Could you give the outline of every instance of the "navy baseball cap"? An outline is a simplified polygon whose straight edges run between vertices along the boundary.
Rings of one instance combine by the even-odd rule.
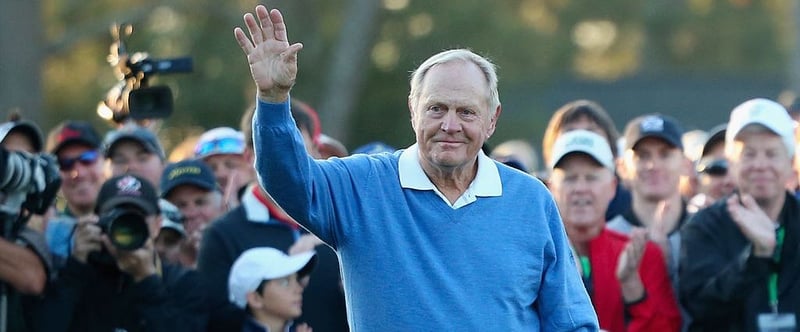
[[[643,139],[651,137],[660,139],[677,148],[683,150],[682,138],[683,130],[677,120],[668,116],[657,114],[639,116],[627,124],[624,135],[625,141],[625,149],[632,149]]]
[[[138,126],[129,126],[109,132],[106,136],[104,142],[104,154],[106,158],[110,158],[116,144],[124,140],[134,141],[140,143],[148,152],[156,154],[163,160],[165,160],[166,156],[163,148],[157,136],[151,131],[145,128]]]
[[[207,191],[218,190],[218,188],[214,174],[210,167],[202,161],[194,159],[187,159],[167,166],[164,171],[161,180],[161,188],[162,192],[161,197],[167,198],[171,191],[177,187],[183,185],[191,185]]]

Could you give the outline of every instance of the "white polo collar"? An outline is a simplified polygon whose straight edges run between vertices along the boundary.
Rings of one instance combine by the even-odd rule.
[[[475,177],[469,187],[455,203],[451,204],[443,194],[437,189],[424,172],[420,163],[418,145],[414,144],[403,151],[400,155],[398,165],[401,188],[421,190],[432,190],[450,206],[454,209],[457,209],[475,201],[479,197],[493,197],[502,195],[502,185],[500,179],[499,172],[494,161],[484,154],[483,151],[479,151],[477,159],[478,163],[478,169]]]

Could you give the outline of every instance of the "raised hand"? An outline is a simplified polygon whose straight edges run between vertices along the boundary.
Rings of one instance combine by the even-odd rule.
[[[772,257],[776,244],[776,235],[775,231],[777,224],[771,220],[750,195],[734,194],[729,197],[727,201],[727,209],[733,220],[737,225],[744,236],[750,240],[753,245],[753,254],[758,257]]]
[[[302,49],[303,45],[299,43],[289,45],[286,26],[281,13],[276,8],[269,11],[262,5],[255,7],[255,15],[248,13],[244,15],[244,21],[250,35],[249,39],[239,26],[234,29],[235,38],[247,57],[251,72],[259,93],[259,98],[269,102],[282,102],[288,99],[289,92],[295,82],[297,71],[297,53]]]
[[[618,260],[616,271],[616,275],[621,287],[622,296],[626,302],[632,302],[644,296],[644,288],[638,271],[645,249],[647,241],[647,231],[641,228],[634,228],[630,234],[630,240],[623,250]]]

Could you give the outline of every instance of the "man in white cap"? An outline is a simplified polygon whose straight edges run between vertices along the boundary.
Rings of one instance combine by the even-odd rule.
[[[578,266],[597,313],[601,328],[610,331],[678,331],[681,326],[681,316],[667,272],[663,256],[656,245],[646,240],[646,232],[641,229],[634,230],[630,237],[606,228],[605,213],[615,191],[614,158],[606,139],[598,134],[585,130],[573,130],[560,135],[556,140],[552,149],[550,187],[557,204],[569,238],[579,262]]]
[[[223,191],[225,204],[230,208],[239,204],[238,195],[239,191],[255,180],[255,170],[252,163],[248,161],[245,155],[245,142],[243,133],[228,127],[219,127],[207,131],[201,135],[195,148],[195,157],[201,160],[210,166],[219,185]]]
[[[730,171],[738,185],[739,191],[698,212],[682,230],[682,247],[680,275],[680,294],[682,303],[694,319],[689,330],[750,331],[796,331],[796,315],[800,309],[800,205],[784,186],[793,174],[792,167],[795,145],[793,138],[794,125],[784,106],[766,99],[752,99],[733,109],[725,136],[725,151],[730,164]]]
[[[302,309],[303,290],[309,281],[305,277],[309,274],[316,264],[316,255],[314,251],[309,251],[289,256],[277,249],[268,247],[251,248],[241,254],[232,266],[228,281],[229,299],[236,306],[247,311],[248,317],[241,331],[268,331],[289,331],[290,327],[295,331],[310,331],[310,327],[303,323],[293,327],[292,321],[301,315]]]

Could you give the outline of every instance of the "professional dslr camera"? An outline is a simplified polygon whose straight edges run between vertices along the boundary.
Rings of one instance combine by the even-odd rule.
[[[32,154],[21,152],[7,151],[3,149],[0,153],[0,169],[0,212],[3,218],[3,238],[13,238],[24,225],[31,214],[45,214],[54,201],[61,184],[61,180],[55,158],[45,154]]]
[[[149,236],[149,232],[145,216],[140,210],[122,205],[112,209],[104,213],[99,216],[98,225],[103,233],[107,235],[111,243],[116,249],[126,251],[133,251],[139,249],[144,246]],[[90,263],[102,267],[116,267],[116,260],[105,247],[99,251],[90,253],[88,258]]]
[[[115,74],[121,80],[109,90],[104,101],[100,102],[97,112],[102,118],[113,121],[119,124],[125,122],[129,119],[137,120],[166,118],[170,116],[173,110],[173,99],[171,91],[168,86],[149,86],[148,81],[151,75],[158,74],[185,73],[192,71],[192,59],[188,57],[169,59],[151,59],[146,52],[139,52],[128,54],[124,39],[133,33],[133,25],[125,24],[120,25],[114,24],[111,29],[111,33],[114,40],[111,46],[108,61],[115,69]]]
[[[117,207],[100,216],[98,225],[108,237],[110,241],[117,249],[131,251],[141,248],[145,244],[149,237],[149,231],[144,214],[136,209],[131,209],[123,207]]]

